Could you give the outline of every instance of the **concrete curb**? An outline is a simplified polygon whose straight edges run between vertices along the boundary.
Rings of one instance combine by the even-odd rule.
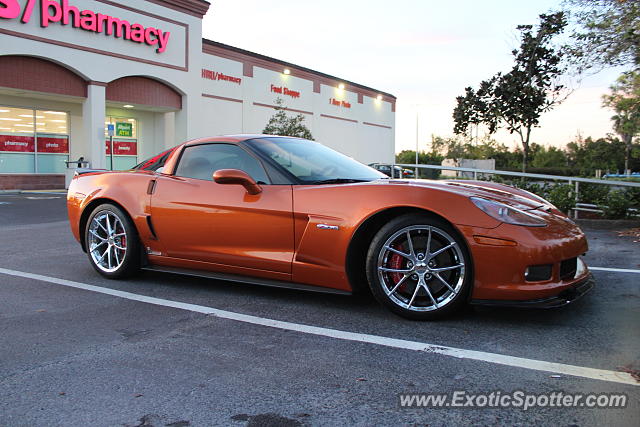
[[[623,220],[591,219],[578,219],[574,221],[580,226],[586,228],[607,230],[636,228],[640,227],[640,220],[637,219]]]
[[[60,189],[58,190],[0,190],[0,195],[9,195],[30,194],[52,194],[65,195],[68,193],[66,189]]]
[[[50,193],[57,194],[67,194],[68,191],[65,189],[54,189],[50,190],[19,190],[18,192],[22,194],[52,194]]]

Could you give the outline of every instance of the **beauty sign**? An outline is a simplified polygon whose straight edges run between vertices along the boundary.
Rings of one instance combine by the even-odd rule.
[[[126,140],[113,140],[113,155],[130,155],[134,156],[137,155],[137,145],[136,141]],[[106,140],[105,143],[105,150],[107,155],[111,155],[111,146],[110,141]]]

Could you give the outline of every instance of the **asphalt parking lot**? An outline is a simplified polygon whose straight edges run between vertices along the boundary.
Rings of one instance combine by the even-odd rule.
[[[489,308],[470,309],[453,318],[435,322],[412,322],[393,315],[370,298],[317,294],[146,272],[129,281],[110,281],[96,274],[68,229],[64,194],[0,194],[0,426],[181,426],[422,425],[552,425],[557,426],[636,425],[640,414],[640,388],[628,373],[640,370],[640,273],[594,270],[597,287],[584,298],[565,308],[544,311]],[[522,390],[526,393],[623,393],[629,397],[626,408],[545,407],[529,408],[400,408],[400,393],[451,393],[460,389],[472,394]],[[618,230],[585,229],[591,248],[585,259],[591,267],[640,270],[640,244],[636,235],[619,235]],[[410,349],[407,343],[424,343],[423,350]],[[403,340],[395,347],[390,339]]]

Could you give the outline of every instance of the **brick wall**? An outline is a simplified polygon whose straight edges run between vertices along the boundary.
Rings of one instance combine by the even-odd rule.
[[[0,174],[0,190],[39,190],[60,189],[64,189],[65,185],[65,178],[63,174],[49,174],[45,175],[33,174]]]

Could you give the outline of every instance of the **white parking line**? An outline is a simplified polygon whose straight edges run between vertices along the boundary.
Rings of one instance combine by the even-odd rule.
[[[584,367],[472,350],[463,349],[373,335],[357,333],[307,325],[264,318],[197,305],[141,295],[48,276],[1,268],[0,273],[12,276],[26,278],[109,295],[130,300],[195,312],[246,323],[344,340],[374,344],[388,347],[439,354],[464,359],[474,360],[515,367],[598,380],[638,386],[640,383],[633,378],[630,373]]]
[[[598,267],[594,267],[588,266],[589,270],[596,271],[618,272],[623,273],[633,273],[640,274],[640,270],[634,269],[628,269],[614,268]]]

